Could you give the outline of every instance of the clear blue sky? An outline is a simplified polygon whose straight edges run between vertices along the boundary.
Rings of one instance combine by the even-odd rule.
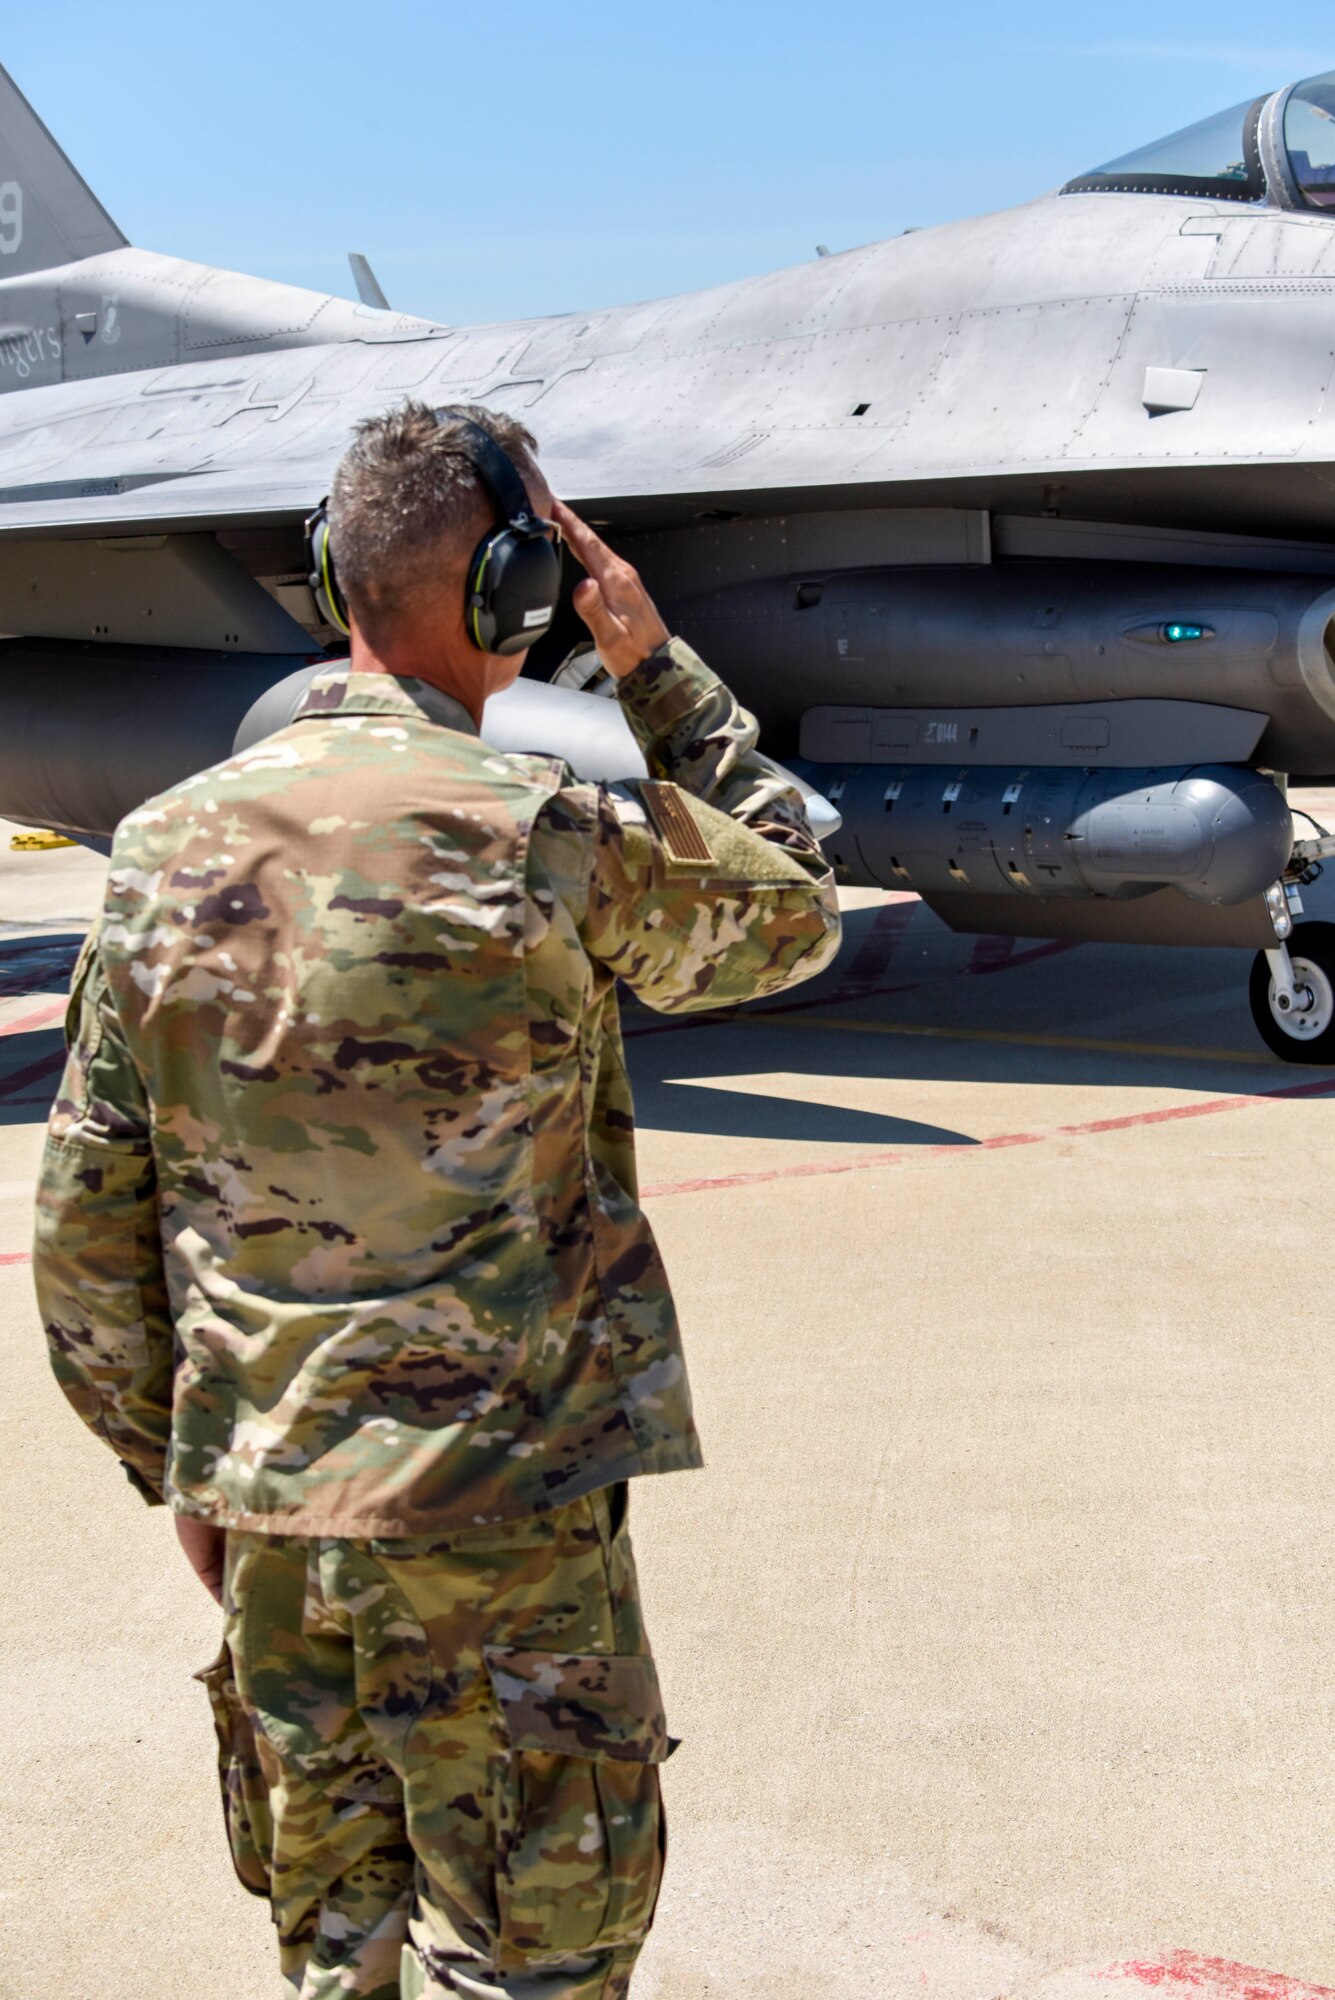
[[[347,295],[347,249],[366,251],[393,305],[454,323],[568,310],[672,293],[805,260],[818,240],[836,249],[1024,200],[1113,155],[1294,77],[1335,67],[1335,9],[1292,7],[1272,35],[1261,10],[1240,0],[1123,0],[1112,10],[1056,1],[806,0],[583,0],[506,6],[439,0],[52,0],[3,15],[0,57],[133,243]]]

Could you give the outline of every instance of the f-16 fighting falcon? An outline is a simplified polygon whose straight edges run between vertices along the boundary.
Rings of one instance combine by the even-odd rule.
[[[485,404],[538,433],[553,483],[638,566],[671,628],[688,630],[813,792],[812,813],[843,881],[915,892],[960,932],[1250,948],[1253,1017],[1270,1047],[1294,1062],[1335,1060],[1335,926],[1302,921],[1302,891],[1335,843],[1289,807],[1287,780],[1335,769],[1335,70],[1245,103],[1089,171],[1020,208],[902,236],[698,294],[547,319],[457,329],[393,312],[357,257],[358,304],[134,249],[0,72],[0,628],[0,813],[96,838],[151,793],[285,722],[340,641],[313,584],[302,531],[356,422],[409,393],[430,404]],[[523,680],[488,711],[487,736],[503,748],[562,753],[587,777],[637,776],[642,767],[566,599]]]

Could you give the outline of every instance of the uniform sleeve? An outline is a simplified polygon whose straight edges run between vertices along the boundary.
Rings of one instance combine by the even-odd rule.
[[[585,950],[629,986],[646,1005],[664,1011],[716,1008],[778,993],[823,969],[839,946],[840,924],[834,883],[796,792],[756,751],[756,722],[686,644],[676,638],[618,684],[619,699],[649,764],[650,782],[614,788],[582,786],[560,793],[550,809],[587,822],[592,855],[579,931]]]
[[[109,993],[94,932],[76,967],[66,1024],[67,1062],[49,1123],[39,1182],[34,1252],[35,1285],[52,1365],[61,1389],[83,1421],[117,1453],[131,1481],[150,1504],[161,1504],[171,1415],[172,1333],[164,1279],[147,1100]]]

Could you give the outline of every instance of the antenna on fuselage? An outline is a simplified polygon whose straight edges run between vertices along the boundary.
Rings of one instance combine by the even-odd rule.
[[[389,303],[365,255],[349,251],[348,259],[359,300],[363,305],[390,311]]]

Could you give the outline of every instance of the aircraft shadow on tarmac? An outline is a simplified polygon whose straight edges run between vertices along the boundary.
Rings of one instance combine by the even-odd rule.
[[[0,1041],[0,1128],[44,1122],[57,1087],[64,1056],[63,1029],[58,1017],[50,1026],[7,1033]],[[33,997],[54,998],[67,990],[84,936],[80,931],[65,931],[0,940],[0,1000],[17,1001]]]
[[[78,954],[84,940],[83,933],[71,931],[0,940],[0,998],[12,998],[42,994],[60,993],[68,988]]]
[[[14,1035],[0,1042],[0,1127],[44,1123],[57,1088],[64,1059],[64,1031],[58,1025],[51,1029]]]
[[[1133,1043],[1090,1048],[997,1036],[980,1026],[976,1042],[964,1023],[935,1030],[919,994],[905,993],[876,1009],[878,1033],[830,1022],[806,1024],[798,1012],[769,1023],[762,1009],[663,1033],[657,1017],[628,1009],[627,1058],[640,1127],[729,1138],[777,1139],[884,1147],[978,1145],[1018,1111],[999,1113],[989,1087],[1019,1086],[1034,1094],[1021,1118],[1060,1123],[1068,1090],[1192,1093],[1209,1099],[1230,1091],[1277,1090],[1323,1072],[1293,1071],[1258,1046],[1255,1055],[1240,1049],[1235,1060],[1208,1048],[1200,1055]],[[800,1094],[805,1078],[835,1096],[869,1100],[897,1084],[979,1086],[985,1093],[976,1106],[981,1125],[968,1132],[844,1104],[810,1101]],[[794,1079],[794,1092],[731,1086],[740,1077]],[[1077,1015],[1072,1032],[1078,1038],[1083,1028]]]
[[[714,1082],[720,1071],[746,1072],[866,1078],[868,1065],[837,1055],[837,1035],[785,1036],[778,1047],[767,1037],[759,1049],[752,1035],[738,1041],[731,1061],[714,1035],[695,1061],[675,1036],[659,1051],[653,1037],[630,1046],[630,1070],[636,1096],[636,1123],[659,1132],[697,1132],[718,1138],[781,1138],[847,1146],[976,1146],[970,1132],[839,1104],[826,1104],[759,1090],[730,1090],[724,1082]]]
[[[673,1064],[674,1078],[646,1077],[637,1062],[633,1070],[637,1123],[647,1128],[730,1138],[772,1139],[889,1147],[979,1144],[978,1138],[953,1129],[858,1109],[681,1080],[681,1063]],[[820,1074],[830,1075],[829,1064],[821,1064]]]
[[[896,1074],[894,1060],[885,1048],[874,1054],[864,1038],[821,1029],[810,1033],[767,1030],[761,1017],[743,1017],[679,1035],[636,1032],[641,1016],[629,1023],[627,1054],[638,1124],[646,1128],[731,1138],[771,1139],[886,1147],[978,1144],[969,1133],[904,1117],[766,1091],[731,1088],[721,1077],[746,1073],[845,1078],[855,1083]]]

